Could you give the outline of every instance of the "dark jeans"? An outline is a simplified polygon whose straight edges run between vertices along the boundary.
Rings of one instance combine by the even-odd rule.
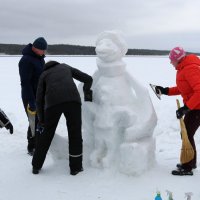
[[[30,126],[28,126],[27,134],[28,146],[27,145],[28,150],[31,150],[35,148],[36,138],[36,137],[32,135],[34,134],[32,134]],[[28,119],[27,109],[28,101],[24,99],[22,99],[24,107],[24,108]],[[36,129],[38,121],[37,115],[36,114],[35,125],[35,129]]]
[[[188,170],[192,170],[193,167],[196,166],[197,160],[196,146],[195,144],[194,137],[195,133],[199,127],[200,125],[200,110],[192,110],[185,115],[184,120],[187,131],[188,137],[191,144],[193,148],[195,153],[194,157],[190,162],[183,164],[183,168]]]
[[[66,102],[68,103],[64,103],[48,108],[45,112],[44,132],[38,137],[38,140],[32,162],[33,167],[37,169],[41,169],[45,160],[48,151],[55,133],[56,128],[58,124],[60,118],[62,114],[63,113],[66,119],[66,123],[68,131],[69,153],[69,165],[71,170],[78,170],[82,168],[82,135],[81,128],[82,124],[81,115],[81,104],[73,102]]]

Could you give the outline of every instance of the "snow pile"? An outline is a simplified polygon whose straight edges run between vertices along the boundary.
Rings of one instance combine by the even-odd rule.
[[[83,126],[84,132],[90,140],[93,138],[93,140],[90,144],[90,159],[92,167],[105,168],[115,167],[123,173],[134,175],[139,174],[148,169],[155,163],[155,142],[152,136],[157,122],[157,118],[149,95],[147,89],[145,88],[134,78],[126,71],[126,64],[122,59],[125,55],[127,51],[127,45],[121,33],[117,31],[105,31],[99,35],[96,42],[97,64],[98,69],[93,76],[93,84],[92,88],[93,92],[93,103],[87,102],[83,103]],[[79,87],[79,91],[81,92],[83,88]]]

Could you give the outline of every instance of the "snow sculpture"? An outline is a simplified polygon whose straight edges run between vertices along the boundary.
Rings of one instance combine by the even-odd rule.
[[[122,58],[127,53],[127,45],[121,33],[117,31],[105,31],[98,36],[96,43],[97,65],[98,69],[93,76],[93,84],[92,88],[93,92],[93,102],[83,102],[83,122],[84,134],[86,131],[88,140],[93,141],[93,145],[91,142],[91,153],[90,157],[91,165],[95,167],[99,167],[108,168],[115,165],[122,172],[128,174],[139,174],[148,169],[154,162],[154,158],[155,144],[152,135],[157,122],[157,118],[148,92],[141,84],[126,71],[126,65]]]

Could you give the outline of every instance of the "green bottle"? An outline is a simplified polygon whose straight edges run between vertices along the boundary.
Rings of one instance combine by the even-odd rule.
[[[155,200],[162,200],[161,195],[159,191],[157,191],[157,196],[156,194]]]

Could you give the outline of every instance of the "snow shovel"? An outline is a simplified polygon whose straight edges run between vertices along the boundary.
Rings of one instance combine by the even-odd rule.
[[[29,105],[27,106],[27,110],[29,125],[31,130],[32,136],[33,138],[35,135],[35,125],[36,111],[31,111]]]
[[[155,94],[158,98],[159,99],[161,100],[161,91],[158,95],[155,89],[156,85],[150,84],[149,84]],[[159,89],[159,91],[160,91],[160,90]]]
[[[181,118],[180,121],[181,134],[182,140],[182,145],[180,157],[180,163],[183,164],[190,162],[194,157],[194,150],[188,138],[187,132],[183,118]],[[178,99],[176,100],[177,102],[177,106],[179,110],[180,107],[180,103]]]

